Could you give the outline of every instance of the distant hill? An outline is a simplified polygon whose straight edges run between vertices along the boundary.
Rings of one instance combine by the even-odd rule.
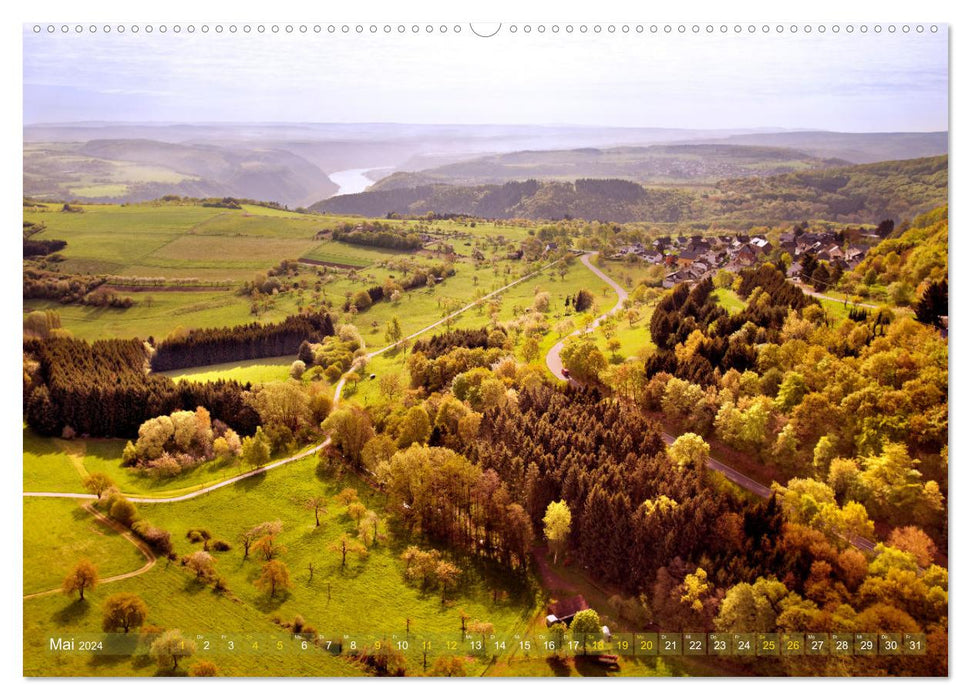
[[[796,149],[815,157],[827,159],[835,158],[859,164],[894,160],[903,160],[948,154],[948,132],[910,132],[854,133],[819,131],[784,131],[786,132],[738,134],[715,139],[703,139],[706,144],[727,144]],[[680,143],[701,143],[696,139],[692,139]]]
[[[572,182],[528,180],[501,184],[468,186],[435,184],[339,196],[319,201],[310,208],[320,212],[384,216],[390,212],[415,215],[429,212],[463,214],[492,218],[560,219],[566,216],[592,220],[673,222],[692,221],[769,223],[813,219],[853,222],[875,221],[887,217],[903,219],[947,202],[947,156],[935,157],[793,172],[767,177],[730,178],[718,181],[706,191],[673,187],[647,187],[623,179],[579,179]]]
[[[376,183],[371,189],[384,190],[435,184],[477,185],[484,184],[499,184],[512,180],[574,180],[582,178],[617,178],[630,180],[643,184],[709,184],[725,178],[751,176],[766,176],[806,169],[849,164],[838,159],[821,159],[793,149],[761,146],[688,144],[684,145],[659,145],[644,147],[593,148],[547,151],[524,151],[486,156],[411,173],[396,173]]]
[[[182,144],[140,139],[101,139],[82,143],[24,144],[24,196],[95,202],[135,202],[170,194],[198,197],[229,196],[279,202],[296,205],[310,203],[324,194],[336,193],[337,187],[319,168],[289,151],[277,148]]]

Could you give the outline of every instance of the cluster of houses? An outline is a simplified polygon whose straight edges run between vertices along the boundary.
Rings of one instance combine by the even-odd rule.
[[[694,283],[721,269],[736,272],[768,258],[773,251],[788,252],[794,261],[788,272],[791,277],[798,277],[802,267],[797,261],[809,252],[819,260],[849,268],[861,261],[869,247],[880,240],[875,234],[869,234],[874,240],[862,240],[847,248],[843,234],[833,231],[810,233],[797,229],[780,235],[777,247],[761,236],[737,235],[676,237],[668,236],[660,237],[647,244],[637,243],[621,247],[612,254],[612,259],[621,260],[634,256],[649,263],[669,267],[672,271],[664,277],[663,286],[668,289],[682,282]]]

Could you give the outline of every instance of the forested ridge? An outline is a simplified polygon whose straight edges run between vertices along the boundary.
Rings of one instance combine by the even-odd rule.
[[[797,222],[816,219],[841,222],[875,221],[889,216],[900,221],[947,202],[947,155],[907,160],[808,170],[771,176],[725,179],[702,191],[667,187],[644,187],[632,181],[617,179],[579,179],[573,182],[528,180],[475,186],[434,184],[337,196],[315,203],[310,209],[321,212],[373,216],[424,214],[429,211],[494,218],[558,219],[569,218],[623,222],[641,221],[664,223],[702,221],[732,224]]]

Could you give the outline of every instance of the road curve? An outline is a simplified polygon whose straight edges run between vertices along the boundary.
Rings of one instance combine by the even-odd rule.
[[[603,320],[620,310],[629,295],[621,286],[590,262],[593,252],[587,252],[580,257],[580,261],[597,276],[611,287],[618,296],[618,300],[614,307],[594,320],[589,329],[577,329],[551,347],[546,356],[546,364],[555,377],[565,379],[563,372],[563,367],[560,355],[566,341],[570,338],[591,331],[600,325]]]
[[[296,461],[319,451],[331,442],[329,438],[294,455],[293,455],[253,469],[230,478],[179,495],[167,497],[122,494],[132,503],[171,503],[189,500],[248,478]],[[541,267],[466,305],[460,309],[407,336],[403,340],[409,340],[439,326],[448,320],[462,314],[484,301],[538,274],[559,262],[558,260]],[[96,500],[95,495],[83,493],[48,492],[23,492],[24,497],[67,498],[71,499]],[[335,388],[334,405],[338,405],[346,380],[342,376]],[[371,358],[393,349],[397,344],[392,344],[369,353],[366,357]],[[589,264],[587,265],[609,282],[612,282]]]
[[[98,521],[117,532],[139,550],[146,560],[145,564],[136,570],[105,578],[99,579],[98,584],[104,584],[127,579],[146,573],[154,566],[157,560],[155,555],[147,544],[135,536],[126,528],[119,523],[105,516],[99,512],[89,503],[85,503],[82,507]],[[60,593],[62,589],[56,588],[45,591],[24,595],[24,600]]]
[[[709,456],[707,465],[709,469],[723,474],[726,478],[747,491],[763,499],[768,499],[772,494],[772,489],[747,476],[718,460]],[[587,252],[580,258],[582,263],[590,269],[600,278],[612,287],[618,296],[618,302],[609,312],[597,318],[591,328],[598,326],[603,319],[619,310],[628,296],[627,291],[589,261],[593,253]],[[550,371],[555,377],[564,379],[562,362],[560,356],[565,340],[582,332],[577,330],[553,346],[547,354],[546,363]],[[866,552],[875,552],[876,543],[855,534],[845,538],[852,545]],[[668,446],[675,442],[676,437],[662,430],[662,438]]]

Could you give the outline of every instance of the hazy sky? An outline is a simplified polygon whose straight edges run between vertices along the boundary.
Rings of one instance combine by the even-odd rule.
[[[476,37],[465,27],[461,34],[327,34],[249,34],[99,33],[35,34],[26,26],[24,38],[24,123],[84,121],[219,121],[575,124],[617,126],[705,128],[775,127],[862,131],[924,131],[948,129],[947,27],[940,25],[938,33],[855,33],[741,35],[643,34],[530,34],[502,32],[489,40]]]

